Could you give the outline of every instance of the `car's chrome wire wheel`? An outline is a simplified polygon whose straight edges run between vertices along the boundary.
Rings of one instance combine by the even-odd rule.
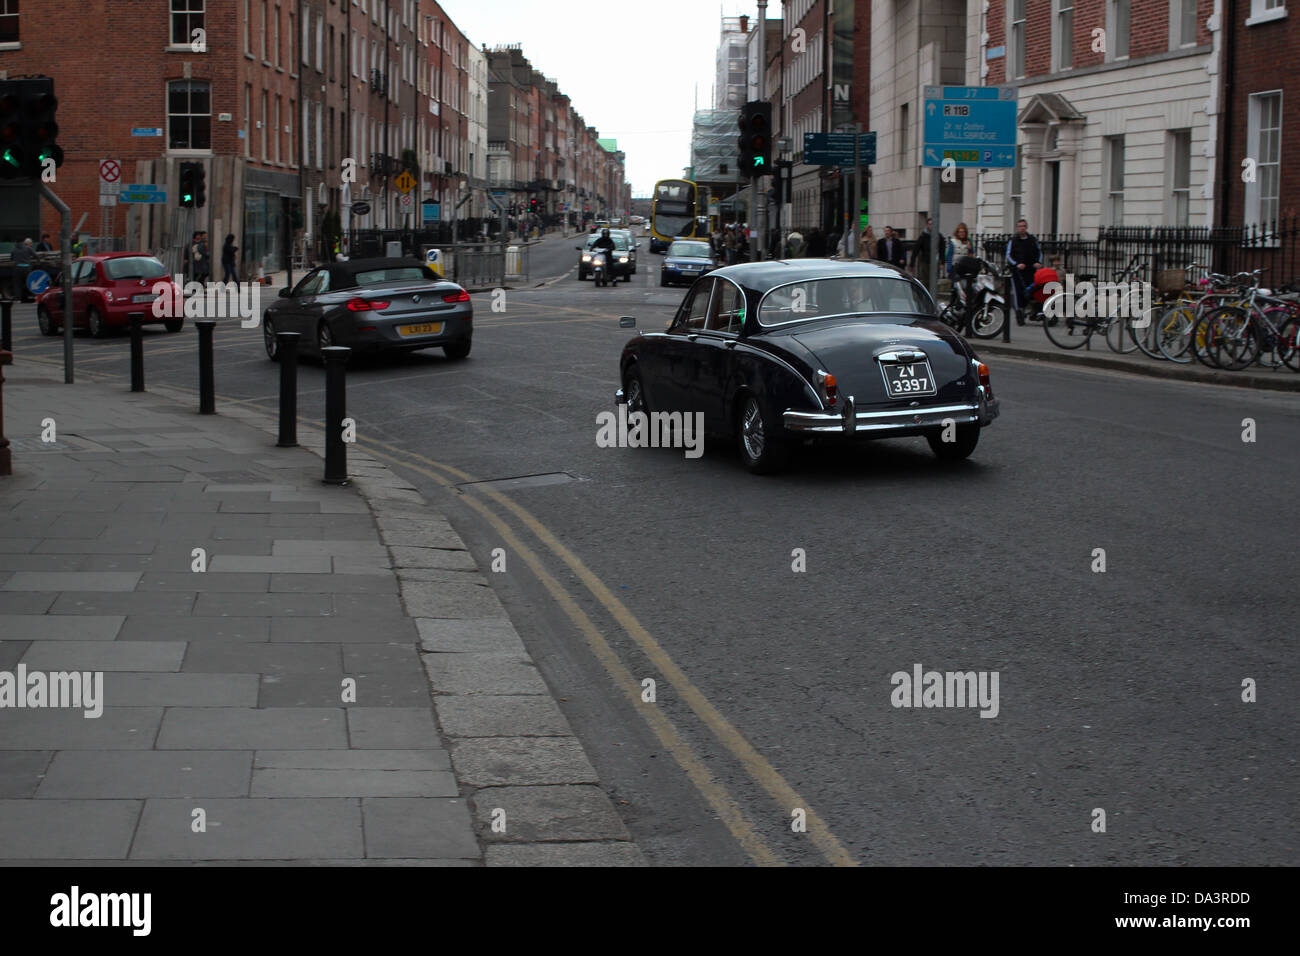
[[[742,417],[742,437],[746,452],[750,458],[756,460],[762,458],[765,446],[765,436],[761,411],[756,400],[751,397],[747,400]]]
[[[628,412],[645,412],[645,405],[641,382],[639,376],[634,375],[629,378],[626,391],[626,401]]]

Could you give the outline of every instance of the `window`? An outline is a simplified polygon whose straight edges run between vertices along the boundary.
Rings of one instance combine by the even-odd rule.
[[[899,169],[906,168],[909,164],[910,147],[909,140],[910,132],[909,103],[900,105],[899,130],[899,141],[900,145],[899,162]]]
[[[710,296],[710,294],[715,280],[705,278],[697,283],[684,304],[679,315],[681,319],[679,326],[693,330],[704,329]]]
[[[274,10],[273,30],[274,62],[277,67],[281,66],[281,8],[279,4],[276,4]]]
[[[247,158],[251,156],[251,84],[246,84],[244,102],[243,124],[244,156]]]
[[[324,169],[323,144],[323,132],[322,128],[324,107],[319,102],[316,107],[316,163],[317,169]]]
[[[170,0],[171,26],[171,45],[190,45],[194,39],[193,30],[204,29],[204,0]],[[7,5],[17,8],[17,0],[8,3],[4,0],[0,0],[0,10]],[[0,40],[4,39],[2,26],[0,28]]]
[[[1025,58],[1026,0],[1010,0],[1008,17],[1009,25],[1007,60],[1008,79],[1016,79],[1025,76]]]
[[[268,93],[263,90],[261,98],[261,158],[264,163],[269,159],[268,149],[268,129],[269,125],[268,100]]]
[[[1107,0],[1106,48],[1105,58],[1109,61],[1127,58],[1129,54],[1129,47],[1131,16],[1130,0]]]
[[[1245,21],[1247,26],[1283,18],[1287,16],[1284,0],[1251,0],[1250,17]]]
[[[1123,224],[1124,176],[1124,136],[1103,137],[1103,180],[1106,185],[1103,223],[1108,226],[1119,226]]]
[[[1266,93],[1252,94],[1249,99],[1247,122],[1247,137],[1248,157],[1256,160],[1255,182],[1245,182],[1245,220],[1247,224],[1268,224],[1276,221],[1279,211],[1281,117],[1282,97],[1281,90]]]
[[[243,7],[243,22],[244,44],[245,54],[252,54],[251,39],[251,0],[244,0]]]
[[[302,105],[300,112],[302,125],[302,152],[301,167],[305,169],[310,166],[311,157],[310,119],[311,105],[309,101]]]
[[[311,12],[310,8],[305,8],[303,14],[302,22],[301,51],[301,61],[304,66],[310,66],[310,44]]]
[[[1023,182],[1023,161],[1024,151],[1023,146],[1016,151],[1016,164],[1011,171],[1010,191],[1008,195],[1008,205],[1006,211],[1006,221],[1009,231],[1012,224],[1022,217],[1024,209]]]
[[[260,39],[261,49],[261,57],[263,61],[267,61],[269,25],[268,20],[269,17],[267,0],[261,0],[261,35]]]
[[[324,53],[324,15],[319,15],[316,20],[316,70],[321,73],[325,72]]]
[[[766,327],[836,315],[863,315],[875,313],[931,314],[933,310],[926,296],[908,280],[894,277],[864,276],[811,279],[779,286],[766,293],[759,303],[758,323]]]
[[[1189,226],[1190,196],[1191,129],[1180,129],[1169,132],[1167,167],[1172,172],[1170,192],[1170,220],[1173,225],[1182,226]]]
[[[351,64],[351,72],[352,76],[356,77],[358,73],[357,36],[355,29],[351,33],[350,42],[349,61]]]
[[[167,83],[168,101],[168,149],[207,150],[211,148],[211,127],[210,84],[202,81],[179,80]]]
[[[334,168],[334,159],[336,155],[335,130],[334,122],[335,120],[335,110],[331,106],[328,111],[327,142],[327,155],[329,159],[330,169]]]
[[[277,163],[281,162],[281,96],[277,95],[275,99],[273,119],[273,131],[275,148],[274,149],[274,158]]]
[[[1052,42],[1054,71],[1069,70],[1073,64],[1072,56],[1074,0],[1056,0],[1055,4],[1056,8],[1053,20],[1053,33]]]
[[[722,281],[718,283],[718,293],[714,298],[714,302],[706,328],[716,331],[738,334],[741,330],[745,314],[745,299],[739,288],[729,281]],[[708,258],[708,245],[701,243],[702,249],[700,254],[704,257]]]
[[[1190,46],[1195,44],[1198,24],[1197,12],[1198,0],[1170,0],[1170,49],[1176,49],[1182,46]]]
[[[288,111],[285,117],[285,128],[287,131],[287,145],[286,160],[289,165],[293,165],[295,162],[293,132],[294,128],[294,121],[295,101],[291,98],[288,105]]]

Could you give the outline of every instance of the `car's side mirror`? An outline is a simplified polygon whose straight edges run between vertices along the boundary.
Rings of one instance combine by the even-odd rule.
[[[292,287],[287,286],[280,289],[278,295],[283,298],[286,297],[291,297],[292,293]]]
[[[579,245],[574,247],[576,251],[582,251],[582,247],[583,246]]]
[[[629,316],[621,316],[619,320],[620,328],[636,328],[636,321],[635,317]]]

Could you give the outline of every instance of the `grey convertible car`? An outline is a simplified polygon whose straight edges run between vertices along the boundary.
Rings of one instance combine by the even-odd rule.
[[[404,351],[441,347],[449,359],[464,359],[471,351],[473,305],[466,289],[440,277],[422,261],[412,258],[371,258],[332,263],[315,268],[293,287],[285,287],[263,313],[264,344],[270,360],[278,360],[277,332],[300,332],[300,349],[313,353],[332,345],[347,346],[361,352]]]

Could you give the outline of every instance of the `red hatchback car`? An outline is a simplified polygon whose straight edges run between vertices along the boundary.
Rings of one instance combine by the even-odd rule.
[[[159,259],[146,253],[119,252],[90,255],[73,260],[72,267],[73,329],[85,328],[96,338],[105,337],[114,327],[128,327],[131,314],[139,314],[145,324],[163,324],[168,332],[179,332],[183,326],[183,317],[161,318],[154,315],[152,302],[158,297],[153,288],[160,280],[167,281],[172,303],[182,302],[179,287],[168,279],[166,268]],[[60,334],[64,323],[64,292],[57,279],[49,289],[37,298],[37,316],[41,332],[46,335]]]

